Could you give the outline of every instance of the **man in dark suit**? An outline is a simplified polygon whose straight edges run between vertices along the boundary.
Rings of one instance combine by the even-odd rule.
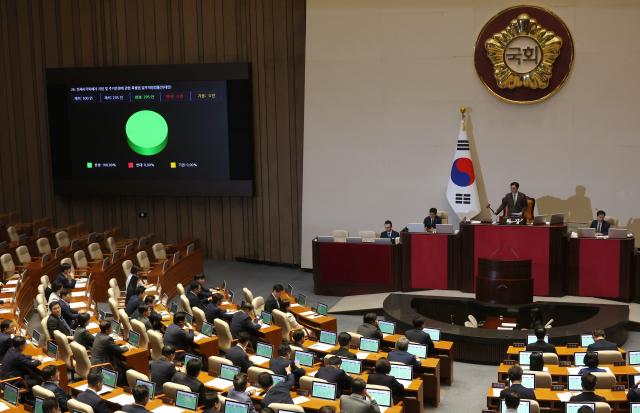
[[[134,295],[131,296],[126,305],[125,311],[129,317],[134,317],[137,311],[139,306],[143,301],[143,297],[145,290],[145,286],[136,287]]]
[[[128,346],[118,346],[110,335],[112,331],[111,322],[103,320],[99,324],[100,332],[96,334],[91,351],[91,360],[93,365],[104,363],[109,363],[118,370],[118,381],[122,383],[126,382],[126,369],[123,362],[123,354],[128,351]]]
[[[71,308],[67,300],[69,299],[70,295],[70,291],[63,288],[60,292],[60,298],[59,303],[61,308],[61,312],[62,316],[67,323],[71,328],[75,328],[79,314],[79,312]]]
[[[234,337],[238,337],[241,332],[245,332],[249,337],[254,349],[255,350],[258,338],[258,331],[261,329],[260,324],[252,320],[250,316],[253,310],[253,306],[249,303],[243,303],[240,310],[233,315],[230,327],[231,332]]]
[[[535,336],[536,334],[537,341],[533,343],[527,344],[526,349],[528,351],[537,351],[545,353],[556,353],[556,349],[555,346],[549,343],[545,342],[546,333],[546,329],[543,327],[537,327],[534,331]]]
[[[595,390],[597,382],[597,377],[589,373],[582,375],[581,379],[582,389],[583,391],[579,394],[571,397],[568,401],[575,402],[606,402],[605,398],[596,394],[595,395]]]
[[[282,375],[287,375],[286,371],[287,367],[290,367],[293,374],[294,374],[297,384],[299,379],[306,374],[306,371],[301,367],[295,364],[291,359],[291,349],[290,345],[286,343],[282,343],[278,350],[278,357],[272,358],[269,362],[269,369],[273,371],[275,374]]]
[[[420,362],[415,355],[408,352],[409,340],[405,337],[401,337],[396,343],[396,349],[388,353],[388,360],[394,362],[398,362],[416,367],[416,368],[421,366]]]
[[[143,303],[138,306],[137,315],[136,320],[142,323],[145,327],[147,331],[153,329],[153,327],[149,319],[150,314],[150,310],[149,306]]]
[[[598,210],[597,213],[596,219],[591,222],[590,228],[596,229],[596,234],[607,235],[610,227],[610,223],[604,220],[606,213],[602,210]]]
[[[405,331],[405,335],[409,340],[411,342],[422,344],[427,346],[427,356],[428,356],[434,353],[434,344],[429,334],[423,331],[424,325],[424,319],[420,318],[416,318],[412,320],[412,324],[413,328]]]
[[[265,303],[264,311],[271,313],[275,309],[281,309],[281,301],[280,294],[284,291],[284,287],[280,284],[275,284],[272,289],[270,296],[266,298]]]
[[[223,298],[221,294],[216,293],[211,296],[210,301],[207,305],[205,309],[205,317],[207,321],[213,324],[215,319],[218,318],[222,319],[228,322],[231,321],[232,317],[228,315],[225,311],[219,307],[219,305]]]
[[[140,283],[140,279],[138,274],[140,269],[135,265],[133,265],[130,272],[127,277],[125,284],[125,303],[128,303],[131,297],[136,294],[136,289]]]
[[[333,351],[332,354],[341,357],[353,359],[357,358],[356,354],[350,352],[349,347],[351,340],[351,335],[346,332],[340,332],[338,335],[337,340],[339,348]]]
[[[377,339],[382,340],[383,338],[382,332],[378,329],[377,315],[374,313],[368,313],[363,316],[363,323],[357,329],[357,333],[361,335],[366,338],[373,338]]]
[[[92,407],[94,413],[111,413],[105,401],[97,394],[102,390],[103,384],[102,372],[97,368],[92,368],[87,377],[87,389],[79,394],[76,398],[79,402],[86,404]]]
[[[337,356],[333,356],[326,360],[325,361],[325,366],[320,367],[315,376],[320,379],[326,380],[328,382],[337,384],[338,394],[339,395],[343,394],[346,389],[350,389],[352,384],[353,380],[341,367],[342,359]]]
[[[592,332],[592,336],[595,341],[587,347],[587,351],[612,350],[618,350],[618,347],[616,343],[612,342],[606,340],[606,335],[604,330],[600,329],[597,329]]]
[[[505,208],[508,208],[507,211],[508,216],[518,213],[524,213],[527,208],[527,196],[523,193],[519,192],[519,182],[513,182],[510,184],[511,192],[506,194],[502,200],[500,207],[496,211],[496,215],[500,214]]]
[[[294,404],[290,394],[290,390],[295,384],[295,376],[290,371],[290,367],[287,370],[287,380],[278,383],[274,385],[273,383],[273,379],[269,373],[265,372],[259,374],[258,379],[258,383],[265,393],[261,403],[263,407],[267,407],[272,403]]]
[[[62,285],[64,289],[71,289],[75,288],[76,282],[71,273],[71,265],[67,263],[60,264],[60,273],[56,277],[54,281]]]
[[[241,371],[246,373],[248,369],[254,365],[250,360],[246,352],[246,349],[250,341],[249,336],[245,332],[241,332],[238,336],[238,340],[236,346],[231,347],[226,353],[225,357],[232,362],[235,366],[240,367]]]
[[[143,385],[137,385],[132,389],[132,393],[134,400],[134,404],[130,404],[122,407],[120,410],[126,413],[152,413],[145,407],[149,400],[149,392],[147,387]]]
[[[170,381],[176,372],[176,369],[174,364],[175,352],[175,346],[168,344],[163,346],[162,355],[159,359],[150,361],[150,378],[152,382],[156,383],[157,386],[162,386],[163,383]]]
[[[500,398],[504,398],[507,392],[513,392],[518,395],[520,399],[526,399],[535,400],[535,394],[533,389],[526,388],[521,384],[523,371],[521,367],[517,365],[513,365],[508,371],[510,386],[504,389],[500,392]]]
[[[437,224],[442,224],[442,220],[437,214],[437,209],[435,208],[430,208],[429,211],[429,215],[425,218],[423,222],[426,231],[431,231],[435,229]]]
[[[68,340],[73,340],[73,337],[71,335],[71,328],[64,318],[62,316],[62,311],[60,303],[58,301],[54,301],[49,304],[50,314],[47,323],[47,328],[51,337],[54,338],[54,331],[58,330],[67,336]]]
[[[165,345],[170,344],[174,346],[176,350],[183,350],[186,352],[192,352],[197,346],[194,342],[194,331],[191,329],[187,329],[185,313],[179,312],[173,317],[173,323],[167,327],[163,340]]]
[[[189,286],[189,290],[186,295],[188,299],[190,307],[196,307],[205,312],[206,308],[199,296],[202,290],[200,285],[197,281],[193,281]]]
[[[369,375],[367,381],[368,384],[380,385],[389,387],[392,392],[393,398],[395,402],[399,401],[404,395],[404,386],[394,377],[389,375],[391,368],[390,362],[385,358],[379,358],[375,364],[375,373]]]
[[[54,393],[56,399],[59,405],[61,410],[65,412],[68,411],[67,406],[67,402],[69,397],[59,385],[59,373],[57,367],[53,365],[49,365],[44,367],[41,374],[42,374],[43,382],[42,387]]]
[[[384,231],[380,233],[380,238],[387,238],[394,239],[400,236],[400,235],[397,231],[393,230],[392,222],[390,220],[386,220],[384,223]]]
[[[352,413],[380,413],[380,409],[375,399],[371,398],[366,389],[366,383],[360,378],[353,380],[352,387],[352,393],[349,395],[344,395],[340,397],[340,406],[342,411]],[[324,413],[321,408],[320,413]]]
[[[4,356],[9,349],[13,346],[12,338],[12,334],[14,334],[15,328],[13,328],[11,320],[3,320],[0,324],[0,359]]]
[[[1,380],[17,377],[23,377],[27,383],[28,387],[32,387],[40,382],[37,367],[42,363],[38,360],[35,360],[30,356],[23,354],[26,344],[25,338],[20,336],[15,336],[13,339],[13,347],[8,350],[2,359],[0,369],[0,378]]]
[[[194,281],[198,283],[201,288],[198,296],[202,303],[206,306],[211,300],[212,295],[215,293],[211,290],[206,287],[206,278],[204,273],[199,273],[194,276]]]
[[[171,382],[188,386],[192,392],[198,394],[198,400],[204,401],[205,397],[205,385],[197,378],[202,368],[202,361],[199,359],[190,359],[186,366],[186,373],[179,371],[175,373],[171,380]]]

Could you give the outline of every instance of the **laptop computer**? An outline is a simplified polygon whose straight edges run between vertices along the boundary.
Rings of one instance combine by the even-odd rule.
[[[529,366],[530,364],[530,357],[532,353],[531,351],[520,351],[519,354],[519,360],[518,364],[522,366],[522,365]]]
[[[14,406],[18,404],[19,392],[18,388],[10,384],[6,383],[7,384],[4,384],[3,396],[3,400],[10,404]]]
[[[374,241],[375,244],[386,244],[384,245],[392,244],[393,240],[392,238],[376,238]]]
[[[287,377],[286,377],[282,375],[275,374],[271,374],[271,375],[274,385],[287,380]]]
[[[310,352],[300,351],[295,351],[294,358],[294,360],[303,366],[312,367],[313,365],[314,358],[314,354]]]
[[[594,228],[578,228],[577,232],[579,238],[595,238],[596,233]]]
[[[347,373],[352,374],[358,375],[361,374],[362,368],[362,360],[343,358],[342,359],[341,369]]]
[[[189,243],[191,244],[187,245],[186,252],[187,257],[193,253],[195,249],[195,244],[193,243]]]
[[[522,374],[522,380],[521,378],[522,386],[527,388],[530,389],[535,389],[535,374]]]
[[[106,387],[108,391],[114,390],[117,386],[117,381],[118,375],[117,371],[112,370],[105,368],[101,368],[101,372],[103,380],[103,391]]]
[[[561,214],[552,214],[550,218],[550,223],[551,225],[564,224],[564,214],[560,213]]]
[[[629,409],[630,413],[640,413],[640,403],[630,403],[629,405]]]
[[[425,232],[425,228],[423,223],[408,223],[407,226],[408,232],[411,233],[420,233]]]
[[[302,294],[298,294],[296,298],[297,303],[301,306],[305,306],[306,304],[306,295]]]
[[[380,343],[378,339],[366,338],[362,337],[360,340],[359,348],[361,351],[374,352],[378,352]]]
[[[527,335],[527,344],[531,344],[537,342],[537,337],[534,335]],[[547,343],[549,343],[549,336],[547,335],[545,335],[544,340]]]
[[[453,234],[454,230],[452,224],[437,224],[435,225],[436,233],[443,234]]]
[[[31,343],[36,347],[39,347],[40,343],[41,335],[37,330],[33,330],[32,333]]]
[[[220,365],[219,377],[226,380],[233,381],[234,378],[236,374],[240,373],[240,368],[235,366],[223,364]]]
[[[132,330],[130,330],[128,334],[128,343],[132,345],[134,347],[138,347],[140,340],[140,335],[139,333]]]
[[[141,385],[147,387],[149,394],[149,399],[153,399],[153,398],[155,394],[155,383],[148,381],[140,379],[137,379],[135,383],[136,386]]]
[[[51,341],[50,341],[48,342],[47,343],[47,356],[53,358],[53,359],[57,359],[58,347],[56,343]]]
[[[427,350],[428,350],[426,345],[415,343],[409,343],[408,347],[407,352],[419,358],[426,358],[427,356]]]
[[[325,344],[332,345],[330,346],[334,346],[336,345],[337,337],[337,333],[331,331],[321,330],[319,337],[319,342]]]
[[[318,302],[316,310],[317,313],[321,315],[326,316],[328,313],[328,305],[323,303]]]
[[[545,215],[535,215],[533,221],[533,225],[544,225],[546,224]]]
[[[567,387],[569,391],[582,391],[582,383],[581,385],[582,376],[580,375],[568,375],[567,378]]]
[[[211,323],[204,321],[200,329],[202,334],[208,337],[211,337],[213,334],[214,327]]]
[[[315,381],[312,384],[312,388],[311,397],[324,399],[327,400],[335,400],[336,398],[337,385],[333,383],[326,383]]]
[[[287,284],[285,290],[288,296],[293,296],[293,290],[294,290],[292,285],[291,284]]]
[[[594,342],[593,336],[590,334],[581,334],[580,343],[581,341],[581,347],[587,347]]]
[[[384,321],[378,321],[378,326],[381,332],[384,334],[392,335],[395,334],[395,328],[396,326],[394,322]]]
[[[369,396],[374,400],[375,400],[378,405],[384,409],[391,407],[392,403],[392,398],[390,390],[386,390],[376,389],[367,388],[366,390]]]
[[[435,342],[440,341],[440,337],[441,333],[439,329],[429,328],[423,328],[423,332],[427,333],[430,336],[431,340]]]
[[[610,228],[608,232],[608,237],[611,239],[626,239],[627,237],[628,230],[624,228]]]
[[[192,354],[186,353],[184,359],[184,365],[187,366],[190,361],[195,360],[202,360],[200,356]]]
[[[575,352],[574,355],[574,366],[579,367],[585,366],[584,360],[586,353],[587,352]]]
[[[42,407],[44,399],[41,397],[36,396],[35,398],[34,407],[34,413],[43,413]]]
[[[530,402],[527,400],[521,400],[519,405],[517,409],[517,413],[529,413],[530,411]],[[501,400],[500,411],[502,412],[506,412],[507,410],[506,404],[504,400]]]
[[[411,382],[413,377],[413,366],[401,364],[391,363],[391,370],[388,374],[394,377],[406,388]]]
[[[261,316],[261,320],[262,324],[266,325],[270,325],[272,320],[272,318],[271,313],[264,311],[262,311]]]
[[[114,338],[119,336],[121,330],[121,326],[118,321],[112,320],[111,323],[112,332],[110,335],[111,337],[115,337]]]
[[[595,412],[595,402],[568,402],[566,405],[566,413],[578,413],[579,409],[583,406],[587,406],[591,408],[593,412],[594,410]]]
[[[346,243],[362,243],[362,238],[360,237],[347,237],[346,239]]]
[[[256,355],[269,359],[273,358],[273,346],[270,344],[262,342],[258,342],[256,348]]]
[[[636,366],[640,365],[640,351],[628,351],[628,364],[631,365]]]
[[[224,404],[224,413],[248,413],[250,410],[250,406],[247,404],[239,402],[229,399],[227,399]],[[280,413],[283,410],[279,410]]]
[[[318,242],[334,242],[334,237],[332,236],[318,236],[317,239]]]
[[[179,390],[177,390],[176,395],[175,406],[183,409],[195,411],[197,410],[198,402],[198,395],[197,393]]]

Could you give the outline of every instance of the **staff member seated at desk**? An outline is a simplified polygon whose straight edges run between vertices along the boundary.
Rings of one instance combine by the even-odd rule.
[[[389,375],[391,368],[391,363],[384,357],[377,360],[375,364],[375,373],[370,374],[366,383],[370,384],[386,386],[391,389],[394,401],[396,402],[404,396],[404,386],[394,377]]]
[[[604,330],[600,329],[597,329],[592,332],[592,336],[595,341],[587,347],[587,351],[612,350],[618,350],[617,344],[606,340],[606,335]]]
[[[108,408],[106,402],[97,394],[102,390],[103,384],[103,379],[101,371],[99,368],[92,368],[87,377],[87,389],[81,393],[75,398],[80,402],[88,405],[92,407],[94,413],[110,413],[110,409]]]
[[[91,317],[88,313],[80,313],[77,319],[77,324],[76,328],[74,332],[74,341],[88,349],[92,348],[94,340],[94,336],[86,329]]]
[[[427,356],[433,354],[434,344],[429,334],[423,331],[424,325],[424,319],[420,318],[417,318],[412,321],[413,328],[405,331],[405,335],[410,342],[426,345],[427,347]]]
[[[290,394],[290,389],[295,385],[295,379],[291,371],[290,366],[287,369],[287,380],[278,383],[274,385],[272,377],[270,373],[264,372],[260,373],[258,377],[258,384],[265,392],[264,397],[261,402],[262,406],[267,407],[272,403],[294,404]]]
[[[126,367],[124,364],[124,355],[128,350],[128,346],[120,346],[115,343],[114,339],[110,335],[112,332],[111,322],[103,320],[99,324],[100,332],[96,334],[91,352],[91,360],[93,365],[105,363],[111,364],[114,368],[118,370],[118,379],[119,385],[124,385],[126,382]]]
[[[134,317],[138,310],[138,308],[143,302],[143,298],[145,291],[145,286],[139,286],[135,288],[135,293],[131,297],[127,303],[125,309],[125,311],[129,317]]]
[[[251,393],[246,390],[248,383],[248,377],[246,373],[239,373],[234,376],[233,381],[233,389],[230,390],[227,395],[227,398],[241,402],[249,405],[249,413],[256,413],[256,411],[253,402],[250,397]]]
[[[149,392],[147,387],[143,385],[137,385],[132,389],[132,393],[134,400],[134,404],[130,404],[122,407],[121,411],[127,413],[152,413],[145,407],[149,400]]]
[[[280,294],[284,291],[284,287],[280,284],[275,284],[272,289],[271,294],[266,298],[265,302],[264,311],[271,313],[275,309],[281,309],[281,299]]]
[[[607,235],[610,227],[610,223],[604,220],[606,213],[602,210],[598,210],[597,213],[596,219],[591,222],[590,228],[596,229],[596,234],[603,235]]]
[[[429,210],[429,214],[426,218],[425,216],[423,223],[426,231],[430,231],[435,230],[437,224],[442,224],[442,220],[437,214],[437,209],[435,208],[430,208]]]
[[[234,312],[230,326],[230,330],[233,336],[237,338],[242,332],[247,334],[251,342],[254,349],[257,347],[258,333],[261,327],[257,320],[258,319],[252,320],[251,316],[253,312],[253,306],[249,303],[243,302],[240,311]]]
[[[521,398],[514,392],[507,392],[504,397],[505,403],[507,409],[506,409],[505,413],[517,413]]]
[[[165,345],[170,344],[174,346],[178,350],[183,350],[186,352],[190,352],[195,350],[197,346],[194,342],[194,332],[186,326],[186,320],[185,313],[179,312],[173,317],[173,324],[168,326],[164,335],[163,341]]]
[[[159,359],[150,361],[150,378],[152,382],[156,383],[157,386],[161,386],[164,383],[170,381],[176,372],[176,368],[174,362],[176,350],[173,345],[168,344],[163,346],[162,355]]]
[[[500,207],[496,211],[496,215],[498,215],[506,208],[508,208],[508,215],[524,213],[527,208],[527,196],[523,193],[519,192],[519,182],[513,182],[510,184],[511,192],[506,194],[503,198]]]
[[[368,313],[363,316],[363,323],[357,329],[357,333],[361,335],[366,338],[373,338],[381,340],[383,339],[383,335],[378,326],[377,317],[376,313]]]
[[[409,340],[405,337],[401,337],[396,343],[396,349],[388,353],[388,360],[394,362],[400,362],[404,364],[411,365],[415,367],[420,367],[421,363],[416,357],[416,356],[408,352]]]
[[[66,289],[71,289],[75,288],[76,282],[71,272],[71,265],[67,263],[60,264],[60,273],[56,277],[54,281],[62,285]]]
[[[340,332],[338,335],[337,340],[339,347],[338,349],[334,350],[331,354],[341,357],[353,359],[357,358],[356,354],[349,352],[349,346],[352,338],[350,334],[346,332]]]
[[[400,236],[400,234],[392,228],[392,223],[389,219],[384,222],[384,231],[380,233],[380,238],[387,238],[394,239]]]
[[[12,346],[12,337],[15,332],[15,326],[13,326],[11,320],[3,320],[0,324],[0,360]]]
[[[273,371],[275,374],[282,375],[287,375],[286,371],[287,367],[290,367],[293,374],[294,374],[297,384],[300,378],[306,374],[306,371],[301,367],[291,360],[291,347],[286,343],[282,343],[278,350],[278,357],[272,358],[269,362],[269,369]]]
[[[51,337],[54,338],[54,331],[58,330],[66,336],[69,341],[73,341],[73,337],[71,335],[71,328],[64,318],[62,316],[62,311],[60,303],[58,301],[54,301],[49,304],[50,313],[47,323],[47,328]]]
[[[333,356],[325,360],[325,366],[320,367],[315,376],[320,379],[326,380],[328,382],[337,384],[338,390],[338,394],[343,394],[345,390],[351,388],[353,380],[341,367],[342,359],[337,356]]]
[[[13,347],[9,349],[1,361],[0,372],[0,380],[3,380],[18,377],[23,377],[30,388],[40,382],[37,369],[41,362],[28,355],[23,354],[26,346],[26,341],[24,337],[18,336],[13,337]]]
[[[186,365],[186,374],[178,370],[171,379],[171,382],[188,386],[194,393],[198,394],[198,400],[204,401],[205,397],[205,385],[197,378],[202,368],[202,361],[199,359],[190,359]]]
[[[205,317],[208,322],[214,324],[214,319],[219,318],[225,321],[230,322],[232,317],[226,313],[226,311],[220,308],[219,305],[223,298],[221,294],[217,293],[211,294],[210,300],[205,309]]]
[[[380,413],[380,409],[375,400],[369,396],[366,390],[366,383],[361,379],[354,379],[352,386],[352,393],[349,395],[342,395],[340,398],[340,406],[342,411],[352,413]]]
[[[250,341],[249,337],[246,333],[242,332],[238,335],[237,345],[232,347],[226,352],[225,357],[232,362],[235,366],[239,367],[242,372],[246,373],[248,369],[253,366],[253,364],[246,353],[246,349]]]
[[[510,385],[508,388],[503,389],[500,393],[500,398],[505,398],[506,394],[511,393],[515,393],[518,397],[522,399],[526,399],[535,400],[535,394],[534,390],[524,387],[521,383],[523,371],[521,367],[517,365],[515,365],[510,368],[508,373]]]
[[[527,344],[526,349],[528,351],[536,351],[550,353],[556,353],[556,349],[555,346],[549,343],[545,342],[546,333],[546,329],[543,327],[539,327],[535,329],[534,333],[537,339],[537,341],[533,343]]]
[[[62,411],[67,411],[67,402],[69,397],[59,385],[59,375],[58,368],[53,365],[48,365],[42,370],[42,374],[43,382],[42,387],[54,393],[56,399]]]
[[[593,375],[589,373],[582,376],[581,380],[582,390],[584,390],[580,394],[573,396],[568,400],[571,402],[606,402],[605,398],[596,394],[595,395],[595,390],[597,382],[597,378]]]
[[[578,373],[579,375],[583,375],[595,372],[603,372],[607,371],[598,367],[599,363],[599,357],[597,352],[589,351],[584,355],[584,362],[586,367],[582,368]]]

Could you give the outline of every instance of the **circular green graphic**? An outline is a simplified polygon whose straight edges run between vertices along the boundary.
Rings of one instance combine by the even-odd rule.
[[[131,115],[126,122],[125,129],[127,137],[127,143],[132,150],[141,155],[150,156],[160,153],[166,146],[168,142],[168,125],[165,119],[159,113],[149,110],[141,110]]]

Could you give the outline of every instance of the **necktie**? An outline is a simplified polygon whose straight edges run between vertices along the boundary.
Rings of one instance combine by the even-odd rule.
[[[61,320],[69,332],[71,331],[71,328],[70,327],[64,318],[65,317],[60,317]]]
[[[602,226],[601,222],[598,222],[597,227],[596,233],[597,231],[597,233],[601,233],[601,224]]]
[[[517,197],[517,193],[514,193],[513,196],[513,201],[515,207]]]
[[[391,238],[391,232],[388,232],[388,238]]]

